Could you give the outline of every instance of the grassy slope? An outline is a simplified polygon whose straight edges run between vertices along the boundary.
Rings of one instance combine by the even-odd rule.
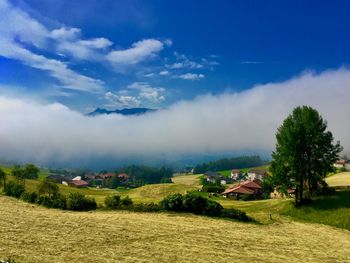
[[[350,232],[345,230],[337,229],[326,226],[292,222],[267,225],[247,224],[207,218],[198,216],[154,213],[109,212],[102,211],[92,212],[70,212],[44,208],[28,204],[11,198],[0,196],[0,212],[2,219],[0,226],[0,258],[5,258],[11,255],[20,262],[157,262],[301,262],[348,262],[350,258]]]
[[[290,200],[271,200],[251,201],[247,202],[241,201],[228,200],[224,198],[213,198],[218,201],[225,207],[232,207],[240,209],[246,212],[251,216],[263,223],[271,223],[289,216],[296,220],[321,223],[343,228],[350,229],[350,197],[350,192],[338,192],[333,196],[324,198],[320,198],[311,204],[298,209],[293,207]],[[158,202],[163,198],[169,194],[179,192],[185,194],[187,191],[194,190],[199,188],[199,175],[180,175],[173,178],[173,184],[160,184],[148,185],[134,189],[103,190],[99,189],[84,188],[80,189],[63,185],[59,185],[61,193],[68,194],[71,192],[79,192],[95,198],[98,204],[102,204],[106,196],[114,194],[119,194],[122,196],[130,196],[134,202]],[[342,173],[327,178],[327,182],[331,185],[346,184],[350,185],[350,173]],[[26,187],[28,191],[35,191],[39,182],[36,180],[27,180]],[[6,173],[10,171],[7,167]]]

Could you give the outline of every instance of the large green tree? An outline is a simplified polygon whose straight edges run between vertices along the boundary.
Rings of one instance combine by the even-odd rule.
[[[342,149],[339,142],[335,143],[331,132],[327,130],[327,123],[315,109],[307,106],[296,107],[291,114],[285,119],[281,127],[279,127],[276,136],[277,142],[275,151],[272,155],[271,171],[276,185],[279,187],[280,191],[286,193],[287,189],[292,187],[295,188],[295,201],[296,205],[301,205],[305,200],[310,199],[311,195],[318,189],[319,185],[323,183],[327,173],[333,171],[333,165]]]
[[[11,175],[13,176],[20,182],[24,185],[25,183],[25,174],[24,170],[21,166],[17,165],[14,165],[11,171]]]
[[[26,179],[37,179],[38,177],[39,172],[39,168],[37,167],[33,164],[26,164],[24,167],[23,172],[24,170],[24,175]]]

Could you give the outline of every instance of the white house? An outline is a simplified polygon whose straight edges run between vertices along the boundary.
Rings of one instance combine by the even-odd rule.
[[[265,170],[251,169],[253,170],[249,170],[247,174],[248,174],[248,179],[252,180],[257,179],[261,181],[263,181],[263,179],[267,176],[267,172]]]
[[[334,167],[340,169],[345,168],[346,162],[346,160],[340,159],[341,160],[337,160],[333,165]]]

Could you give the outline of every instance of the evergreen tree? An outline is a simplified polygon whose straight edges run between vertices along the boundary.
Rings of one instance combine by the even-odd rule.
[[[273,160],[270,167],[274,177],[275,184],[280,186],[280,191],[285,192],[288,188],[293,187],[296,189],[295,198],[296,205],[301,205],[303,201],[310,198],[324,180],[328,172],[334,171],[333,165],[342,149],[339,143],[333,144],[333,136],[331,132],[327,130],[327,123],[314,108],[306,106],[295,108],[292,113],[284,121],[282,125],[278,130],[276,136],[277,141],[276,150],[272,155]]]

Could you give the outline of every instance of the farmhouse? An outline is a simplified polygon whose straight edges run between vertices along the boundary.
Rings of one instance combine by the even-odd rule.
[[[75,187],[81,188],[82,187],[87,187],[89,185],[88,182],[87,182],[83,180],[73,180],[69,182],[68,181],[68,185]]]
[[[102,179],[103,180],[104,179],[111,178],[115,175],[112,173],[107,173],[103,174],[99,174],[95,176],[95,179]]]
[[[256,179],[262,181],[267,175],[267,171],[265,170],[256,169],[252,169],[248,171],[248,179],[252,180]]]
[[[239,169],[235,169],[231,170],[231,178],[234,180],[238,180],[241,175],[242,175]]]
[[[125,173],[120,173],[122,174],[118,174],[118,178],[123,182],[128,182],[128,181],[130,177],[129,175]]]
[[[205,171],[204,175],[207,181],[208,182],[213,183],[217,183],[215,182],[220,181],[220,184],[223,185],[227,184],[229,180],[224,176],[218,173],[210,171],[206,172]]]
[[[237,199],[242,195],[249,195],[260,196],[262,192],[261,191],[262,188],[260,180],[254,179],[255,180],[250,180],[244,181],[244,182],[232,187],[225,190],[222,194],[223,196],[228,197],[236,197]]]
[[[342,159],[338,160],[332,165],[336,168],[341,169],[345,168],[346,164],[346,160]]]

